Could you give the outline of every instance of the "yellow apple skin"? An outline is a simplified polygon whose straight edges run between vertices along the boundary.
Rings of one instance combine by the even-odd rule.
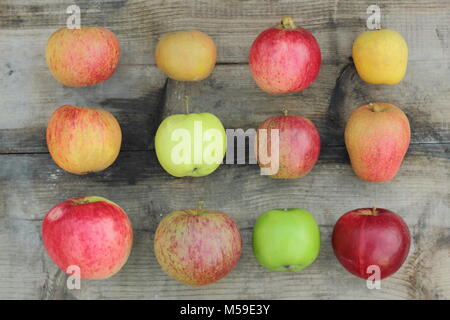
[[[67,105],[64,105],[56,110],[53,114],[48,124],[46,134],[47,146],[52,158],[59,167],[71,173],[80,175],[92,172],[102,171],[111,165],[116,159],[120,151],[122,136],[120,125],[112,114],[104,110],[91,108],[85,108]]]
[[[180,81],[199,81],[204,79],[209,76],[215,66],[217,55],[216,47],[214,41],[206,34],[197,30],[184,31],[169,33],[163,36],[159,41],[157,45],[155,55],[156,63],[160,70],[166,74],[169,78]]]
[[[408,46],[401,34],[393,30],[383,29],[382,30],[368,31],[359,35],[354,42],[352,50],[352,56],[359,76],[366,82],[372,84],[384,84],[393,85],[399,83],[403,78],[407,70],[408,54]]]

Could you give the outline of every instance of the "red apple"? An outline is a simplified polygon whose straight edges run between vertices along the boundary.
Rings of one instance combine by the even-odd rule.
[[[311,84],[319,73],[321,62],[321,54],[319,45],[316,39],[308,30],[295,26],[291,17],[284,17],[279,25],[270,28],[260,33],[251,46],[249,57],[249,64],[253,77],[260,88],[265,91],[272,94],[279,94],[303,90]]]
[[[242,247],[241,236],[237,225],[234,220],[224,213],[219,211],[204,210],[200,208],[174,211],[163,218],[157,228],[154,239],[154,248],[156,257],[163,270],[172,278],[182,283],[194,286],[207,285],[220,279],[229,273],[235,266],[240,258]]]
[[[118,40],[113,32],[105,28],[96,26],[97,27],[81,27],[81,29],[74,29],[62,28],[53,33],[49,39],[46,48],[46,58],[47,64],[53,76],[64,85],[72,87],[89,86],[97,84],[106,80],[113,74],[119,62],[120,54],[120,48]]]
[[[80,268],[80,276],[84,279],[105,279],[117,273],[126,262],[131,251],[133,234],[131,224],[125,212],[116,204],[101,197],[88,197],[71,199],[58,204],[49,211],[43,220],[42,229],[42,236],[45,247],[50,257],[60,269],[67,273],[68,266],[76,266]]]
[[[286,115],[272,117],[265,120],[258,128],[256,148],[258,148],[258,162],[261,168],[266,168],[270,167],[275,168],[274,161],[278,161],[278,171],[270,176],[274,178],[296,178],[304,176],[311,171],[318,159],[320,151],[320,136],[318,131],[314,124],[307,118],[284,114]],[[266,146],[266,150],[270,153],[272,146],[272,129],[278,129],[279,140],[278,141],[278,159],[271,159],[270,163],[264,163],[261,146]],[[266,129],[264,136],[261,129]]]
[[[120,151],[122,136],[121,129],[115,117],[110,113],[101,109],[88,108],[66,105],[57,109],[52,115],[47,127],[46,136],[48,149],[55,163],[63,169],[74,174],[85,174],[91,172],[102,171],[111,165],[116,159]]]
[[[352,167],[356,175],[363,180],[371,182],[383,182],[391,180],[397,173],[410,144],[410,127],[408,119],[404,112],[396,106],[388,103],[372,103],[359,107],[352,113],[346,125],[345,132],[345,143],[350,159]]]
[[[363,208],[346,212],[337,222],[334,228],[332,238],[332,243],[335,254],[340,263],[350,272],[359,277],[366,279],[374,272],[369,272],[368,267],[374,265],[380,267],[380,280],[389,276],[396,272],[402,265],[407,257],[410,246],[410,233],[407,226],[400,216],[386,209],[376,208]]]

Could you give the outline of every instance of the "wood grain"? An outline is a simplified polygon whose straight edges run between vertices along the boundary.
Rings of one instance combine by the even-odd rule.
[[[396,86],[374,86],[363,83],[357,75],[350,58],[353,39],[365,29],[366,9],[369,3],[353,0],[282,1],[236,0],[164,0],[99,0],[5,0],[0,2],[0,186],[0,299],[376,299],[450,299],[450,108],[450,62],[449,41],[450,2],[443,0],[385,0],[376,2],[382,8],[382,26],[400,31],[406,39],[410,50],[408,71],[404,80]],[[266,118],[278,114],[286,107],[290,113],[308,117],[318,126],[322,140],[322,151],[317,166],[305,178],[288,181],[273,180],[260,175],[257,165],[223,165],[209,177],[177,179],[166,174],[158,164],[153,150],[153,135],[163,116],[183,112],[182,97],[191,96],[191,112],[212,112],[222,120],[226,128],[254,128]],[[128,213],[133,224],[135,241],[131,257],[119,274],[105,281],[82,281],[82,290],[67,290],[66,275],[57,269],[42,247],[40,232],[42,218],[51,207],[64,200],[85,195],[100,195],[119,203]],[[207,207],[229,213],[240,226],[244,241],[244,252],[236,269],[223,280],[203,288],[186,287],[168,278],[156,262],[152,247],[153,232],[164,215],[176,209],[193,207],[198,200],[204,200]],[[381,290],[369,290],[363,281],[347,273],[335,259],[330,244],[332,228],[339,216],[352,209],[373,205],[388,208],[401,215],[409,225],[413,238],[410,254],[404,266],[393,276],[383,281]],[[62,104],[106,108],[118,118],[124,134],[122,151],[117,161],[104,172],[83,176],[74,176],[59,169],[50,158],[45,143],[45,128],[51,113]],[[395,103],[407,113],[412,126],[412,143],[399,173],[393,181],[381,184],[366,183],[356,178],[351,169],[343,143],[343,129],[350,112],[358,106],[373,101]],[[274,24],[285,14],[291,14],[299,24],[311,30],[321,44],[323,63],[318,79],[304,92],[278,96],[266,94],[257,88],[248,71],[247,58],[250,45],[259,32]],[[117,34],[122,48],[121,64],[111,79],[98,86],[86,88],[64,88],[52,78],[45,64],[44,48],[50,34],[65,24],[67,6],[76,3],[82,8],[82,24],[106,26]],[[321,253],[314,265],[297,274],[270,272],[259,266],[252,254],[250,238],[253,224],[260,213],[275,207],[302,207],[311,211],[317,219],[322,233]],[[193,28],[200,29],[213,36],[218,48],[218,65],[207,80],[196,83],[182,83],[166,79],[154,64],[153,50],[160,36],[166,32]]]
[[[123,152],[116,163],[104,172],[86,176],[75,176],[62,171],[53,164],[48,154],[24,155],[0,155],[1,204],[0,233],[2,238],[0,252],[0,297],[105,299],[110,298],[166,299],[187,298],[198,299],[223,298],[227,299],[238,298],[247,299],[274,298],[279,299],[328,298],[397,298],[450,298],[450,284],[447,279],[450,229],[450,201],[448,183],[450,176],[450,145],[423,145],[412,146],[398,176],[392,182],[381,184],[366,183],[356,178],[352,172],[342,147],[328,148],[321,156],[318,164],[310,174],[303,178],[290,181],[279,181],[260,175],[257,165],[223,165],[213,174],[205,178],[177,179],[163,173],[152,152]],[[44,252],[39,235],[41,220],[51,206],[69,198],[92,194],[104,196],[120,204],[129,215],[136,235],[132,254],[128,263],[119,274],[106,281],[83,281],[81,290],[68,291],[65,287],[65,276],[59,272]],[[176,209],[194,207],[197,200],[204,200],[208,208],[219,208],[233,217],[241,228],[244,239],[244,251],[238,267],[222,281],[204,288],[192,288],[181,285],[165,276],[158,266],[152,251],[152,235],[162,216]],[[373,205],[389,208],[402,216],[409,226],[413,237],[413,244],[408,260],[399,272],[382,282],[382,290],[367,290],[364,282],[347,273],[338,263],[331,250],[330,239],[332,227],[339,216],[351,209]],[[312,211],[321,227],[322,237],[321,253],[317,261],[309,268],[297,274],[269,272],[258,265],[252,254],[250,237],[253,224],[260,213],[274,207],[301,207]],[[27,273],[24,279],[16,270]]]

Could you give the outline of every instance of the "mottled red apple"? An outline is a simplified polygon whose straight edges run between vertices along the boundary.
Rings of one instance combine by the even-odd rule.
[[[71,199],[58,204],[49,211],[43,220],[42,229],[42,237],[45,248],[49,256],[62,271],[68,272],[68,267],[75,266],[79,268],[81,279],[104,279],[110,277],[118,272],[126,262],[131,251],[133,235],[131,224],[125,212],[116,204],[102,197],[92,196],[88,197]]]
[[[120,48],[118,40],[114,33],[107,29],[102,27],[85,27],[74,29],[62,28],[52,34],[49,39],[46,48],[46,58],[47,64],[52,74],[58,81],[67,86],[73,87],[88,86],[94,85],[104,81],[111,77],[119,63],[120,53]]]
[[[184,284],[195,286],[206,285],[221,279],[231,271],[240,259],[242,244],[241,236],[236,222],[223,212],[217,211],[205,210],[200,208],[174,211],[163,218],[157,228],[154,239],[154,248],[156,257],[161,267],[170,277]]]
[[[337,222],[334,228],[332,238],[332,243],[335,254],[340,263],[351,273],[366,280],[375,273],[371,266],[379,267],[380,275],[380,280],[389,276],[396,272],[402,265],[406,259],[410,248],[410,233],[407,226],[400,216],[386,209],[376,208],[363,208],[346,212]]]
[[[250,50],[249,57],[249,65],[254,79],[260,88],[265,91],[272,94],[279,94],[299,91],[308,87],[315,79],[319,73],[321,62],[321,54],[319,45],[315,37],[307,30],[294,24],[293,19],[289,17],[284,17],[279,24],[260,33],[253,43]]]
[[[371,182],[384,182],[393,179],[399,170],[401,164],[410,144],[410,127],[408,119],[404,112],[399,108],[393,104],[377,102],[362,106],[356,109],[351,115],[346,125],[345,132],[345,143],[350,159],[352,167],[356,175],[363,180]]]
[[[278,167],[277,172],[269,175],[273,178],[298,178],[304,176],[311,171],[318,159],[320,152],[320,136],[318,131],[314,124],[308,119],[301,116],[287,115],[287,111],[285,115],[272,117],[267,119],[260,125],[258,129],[256,146],[258,158],[258,164],[263,168],[272,170]],[[262,148],[265,147],[266,152],[270,154],[271,159],[263,160],[265,156]],[[278,140],[272,134],[273,129],[278,129]],[[272,149],[278,149],[278,157],[272,154]],[[274,165],[274,161],[278,161],[278,166]],[[278,148],[275,147],[278,142]]]

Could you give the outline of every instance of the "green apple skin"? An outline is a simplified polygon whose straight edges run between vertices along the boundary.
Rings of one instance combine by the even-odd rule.
[[[200,121],[204,132],[210,129],[216,129],[220,134],[221,146],[217,138],[212,141],[201,141],[203,151],[207,146],[213,143],[217,146],[220,161],[222,161],[226,151],[227,139],[226,133],[224,127],[219,118],[210,113],[189,113],[187,114],[177,114],[166,117],[159,126],[155,138],[155,148],[158,160],[164,170],[173,176],[178,177],[186,177],[184,176],[199,177],[208,175],[213,172],[220,166],[220,162],[208,164],[204,162],[200,164],[194,163],[194,125],[195,121]],[[172,133],[178,129],[184,129],[188,130],[192,138],[190,151],[191,155],[191,160],[189,164],[181,163],[181,164],[173,162],[171,156],[173,148],[180,142],[172,140]]]
[[[266,212],[259,216],[254,226],[253,233],[253,248],[254,254],[259,263],[266,268],[273,271],[287,271],[292,272],[299,271],[307,267],[317,258],[320,248],[320,231],[315,219],[311,213],[306,210],[293,208],[294,209],[274,209]]]

